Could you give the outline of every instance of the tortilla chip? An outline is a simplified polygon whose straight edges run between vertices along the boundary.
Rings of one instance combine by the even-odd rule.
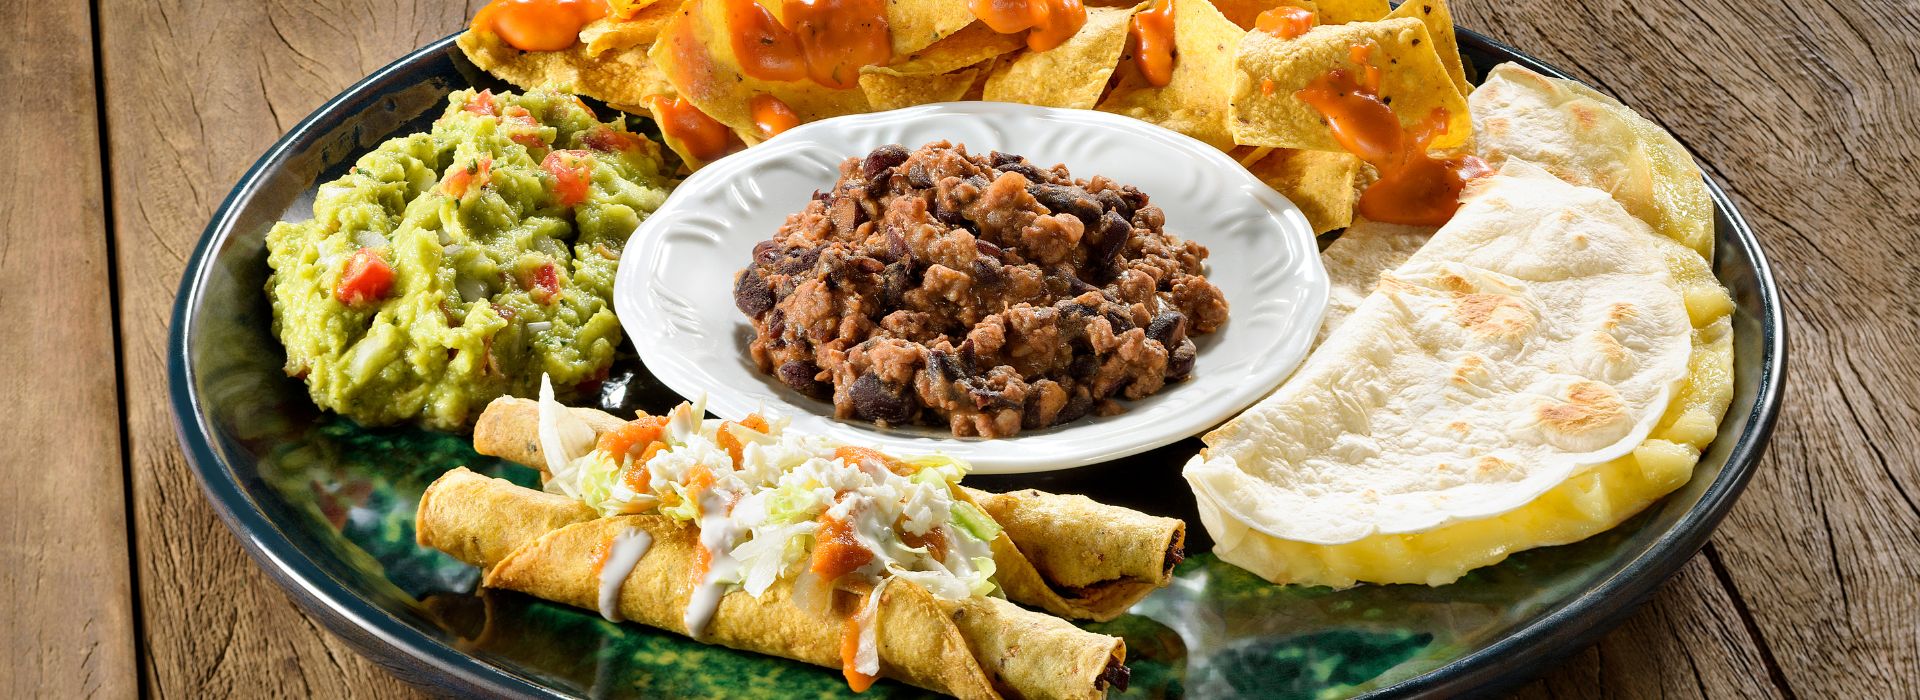
[[[1274,149],[1264,157],[1248,166],[1250,172],[1294,203],[1303,213],[1316,234],[1346,227],[1351,224],[1361,188],[1364,167],[1359,158],[1344,152]]]
[[[754,96],[767,93],[785,103],[803,123],[830,117],[873,111],[864,94],[860,89],[832,90],[811,81],[765,81],[745,75],[731,49],[723,5],[713,0],[686,0],[649,51],[650,57],[678,93],[714,119],[740,132],[752,133],[755,129],[748,105]]]
[[[1412,18],[1316,27],[1298,38],[1284,40],[1263,32],[1250,32],[1241,45],[1236,62],[1229,120],[1233,139],[1238,144],[1312,150],[1341,151],[1321,114],[1294,94],[1333,69],[1357,70],[1349,55],[1351,47],[1371,41],[1375,46],[1371,63],[1381,69],[1380,96],[1392,107],[1403,127],[1411,128],[1427,119],[1434,109],[1443,109],[1449,116],[1449,129],[1430,144],[1432,150],[1445,151],[1462,147],[1471,140],[1472,128],[1465,100],[1455,87],[1436,51],[1424,24]]]
[[[1253,31],[1258,16],[1267,10],[1282,6],[1298,7],[1315,13],[1317,19],[1319,11],[1316,0],[1214,0],[1213,4],[1223,15],[1245,30]]]
[[[1221,78],[1232,71],[1238,46],[1247,33],[1222,15],[1211,3],[1199,0],[1183,0],[1174,7],[1174,67],[1167,86],[1156,88],[1148,83],[1131,60],[1131,50],[1124,52],[1116,71],[1119,77],[1114,90],[1096,108],[1153,123],[1188,135],[1226,151],[1234,142],[1224,117],[1231,93],[1229,83]]]
[[[1451,13],[1445,0],[1407,0],[1390,14],[1386,18],[1414,17],[1424,23],[1433,42],[1433,47],[1449,76],[1463,96],[1473,91],[1464,72],[1462,58],[1457,45]]]
[[[989,75],[983,93],[984,100],[1078,109],[1091,109],[1097,104],[1127,45],[1129,21],[1133,14],[1146,6],[1142,4],[1125,8],[1087,7],[1087,22],[1071,39],[1049,51],[1022,53],[1004,62]]]
[[[1354,22],[1370,22],[1385,18],[1389,13],[1390,8],[1387,0],[1316,0],[1318,6],[1319,20],[1322,24],[1342,24]]]
[[[673,91],[667,80],[648,58],[644,49],[611,50],[597,57],[588,56],[586,44],[578,44],[563,51],[547,52],[524,52],[509,46],[495,34],[469,31],[460,36],[456,43],[476,66],[523,89],[545,88],[592,97],[613,105],[642,105],[649,96]]]
[[[891,68],[869,67],[862,69],[858,84],[874,110],[888,110],[924,104],[959,101],[975,83],[981,69],[971,68],[938,75],[903,74]]]
[[[976,20],[966,0],[887,0],[887,19],[894,57],[910,56],[973,24]]]
[[[676,0],[656,0],[650,2],[626,19],[607,18],[595,21],[581,31],[580,38],[585,43],[587,56],[597,57],[609,50],[627,49],[652,43],[665,25],[676,13],[681,3]]]
[[[1016,51],[1025,45],[1024,36],[1017,34],[1003,34],[994,31],[983,23],[977,22],[885,67],[900,75],[933,75],[946,74],[976,65],[991,58]]]

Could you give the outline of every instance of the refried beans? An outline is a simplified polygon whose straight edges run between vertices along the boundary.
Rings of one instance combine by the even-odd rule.
[[[1164,214],[1142,191],[1100,176],[1075,181],[1064,167],[1041,168],[1022,157],[1000,153],[973,156],[962,146],[940,140],[914,151],[892,144],[843,162],[837,182],[755,247],[751,262],[736,276],[734,301],[755,327],[750,353],[760,369],[805,395],[833,401],[836,418],[870,420],[882,426],[945,423],[955,436],[1002,437],[1121,409],[1114,399],[1140,399],[1192,374],[1197,350],[1190,336],[1213,332],[1228,320],[1225,297],[1202,275],[1207,248],[1164,232]]]

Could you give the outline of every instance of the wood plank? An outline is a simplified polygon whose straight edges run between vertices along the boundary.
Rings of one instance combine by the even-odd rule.
[[[245,555],[211,510],[178,450],[166,404],[165,349],[167,319],[186,256],[231,184],[280,133],[340,89],[405,52],[455,30],[476,7],[428,0],[213,2],[106,0],[98,8],[113,171],[111,177],[119,274],[132,498],[140,558],[138,581],[145,636],[144,672],[147,689],[158,697],[395,696],[408,689],[307,620]]]
[[[138,689],[134,610],[130,580],[108,248],[102,192],[93,44],[88,3],[81,0],[0,3],[0,23],[21,38],[0,44],[0,171],[11,174],[0,182],[0,277],[8,286],[0,295],[0,315],[12,327],[0,337],[0,384],[9,390],[8,430],[0,432],[0,454],[10,455],[0,470],[8,486],[0,492],[0,587],[7,594],[0,610],[0,659],[0,696],[132,696]]]
[[[1476,0],[1458,9],[1461,20],[1574,71],[1671,128],[1732,191],[1763,242],[1786,294],[1792,363],[1785,415],[1757,477],[1713,541],[1728,599],[1749,623],[1770,664],[1766,674],[1779,691],[1803,697],[1920,697],[1920,454],[1913,437],[1920,424],[1920,311],[1908,301],[1920,279],[1920,185],[1912,177],[1920,161],[1920,7],[1909,3],[1797,3],[1730,0],[1600,0],[1582,3]],[[1547,679],[1547,687],[1575,687],[1595,672],[1584,657]],[[1639,619],[1666,615],[1654,605],[1617,635],[1653,644],[1635,630],[1655,628]],[[1744,654],[1726,654],[1721,667],[1741,671]],[[1631,682],[1625,670],[1602,675],[1609,684]]]

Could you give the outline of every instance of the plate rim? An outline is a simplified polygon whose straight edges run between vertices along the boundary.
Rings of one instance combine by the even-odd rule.
[[[270,146],[240,177],[212,215],[182,273],[168,327],[167,380],[169,411],[182,453],[211,506],[256,564],[306,612],[319,618],[332,633],[399,679],[419,686],[494,697],[572,697],[463,652],[430,636],[353,592],[322,568],[266,515],[213,446],[188,364],[189,328],[214,262],[213,252],[231,237],[235,205],[258,191],[264,170],[285,158],[332,113],[370,98],[366,93],[407,74],[414,65],[452,49],[459,31],[405,54],[329,98]],[[1763,333],[1754,403],[1746,408],[1748,422],[1731,447],[1721,472],[1687,511],[1640,554],[1570,600],[1490,645],[1416,676],[1361,694],[1365,698],[1443,696],[1508,687],[1538,675],[1553,661],[1585,646],[1612,628],[1671,577],[1703,545],[1753,475],[1776,424],[1784,396],[1787,359],[1786,328],[1777,278],[1753,231],[1717,179],[1702,172],[1715,208],[1726,217],[1738,246],[1752,259],[1759,301],[1758,325]],[[1574,78],[1538,58],[1472,29],[1456,26],[1462,48],[1488,52],[1554,77]]]

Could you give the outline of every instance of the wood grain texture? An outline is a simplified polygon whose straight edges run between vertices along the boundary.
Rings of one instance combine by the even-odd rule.
[[[0,432],[0,475],[8,486],[0,491],[0,631],[0,697],[125,697],[137,692],[135,625],[132,604],[111,306],[112,300],[89,8],[83,0],[0,3],[0,25],[29,40],[0,42],[0,173],[0,258],[0,315],[11,327],[0,335],[0,386],[8,390],[7,429]]]
[[[1753,697],[1920,697],[1920,380],[1920,306],[1910,302],[1920,277],[1920,5],[1882,0],[1861,4],[1773,0],[1459,0],[1457,19],[1575,73],[1670,128],[1730,190],[1758,232],[1785,289],[1793,361],[1785,414],[1760,473],[1711,544],[1620,628],[1515,694],[1526,698]],[[156,695],[391,696],[403,688],[304,619],[252,564],[213,516],[177,451],[164,404],[164,325],[185,256],[228,186],[275,136],[327,97],[373,68],[459,26],[477,3],[397,0],[103,1],[97,9],[102,47],[129,455],[146,687]]]
[[[190,2],[179,0],[107,0],[98,5],[119,280],[132,512],[138,544],[138,602],[145,628],[143,667],[147,689],[156,697],[390,697],[408,690],[305,618],[246,556],[212,511],[178,449],[166,404],[165,349],[168,316],[185,261],[209,218],[237,177],[293,122],[360,77],[459,26],[474,8],[460,2],[389,0],[293,0]]]

